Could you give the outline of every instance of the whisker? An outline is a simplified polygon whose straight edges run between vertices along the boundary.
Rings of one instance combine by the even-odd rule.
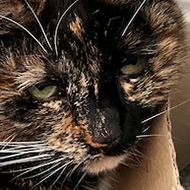
[[[23,26],[17,22],[9,18],[2,15],[0,15],[0,19],[1,18],[13,23],[14,24],[18,26],[26,32],[35,40],[45,53],[47,53],[47,51],[38,39],[27,29]]]
[[[127,30],[134,20],[139,12],[146,2],[148,0],[144,0],[134,14],[128,23],[124,30],[122,34],[122,38],[124,36]]]
[[[9,139],[12,138],[14,136],[14,134],[12,134],[5,139],[3,140],[3,143],[12,142]],[[9,140],[9,141],[8,140]]]
[[[45,142],[43,141],[32,141],[26,142],[22,141],[24,142],[11,142],[10,144],[14,145],[23,144],[32,144],[30,145],[35,144],[39,144],[39,143],[43,144]],[[2,143],[6,143],[4,141],[2,142],[0,142],[0,145]]]
[[[87,174],[87,172],[85,172],[81,177],[77,184],[74,188],[73,190],[76,190],[80,184]]]
[[[66,163],[68,164],[64,167],[66,168],[63,168],[63,169],[60,173],[59,175],[51,186],[51,189],[55,184],[58,180],[59,180],[63,173],[66,169],[69,164],[73,162],[71,160],[70,163]]]
[[[142,158],[143,157],[143,153],[139,151],[139,150],[135,148],[134,150],[133,148],[132,154],[133,160],[133,164],[131,164],[131,167],[133,165],[133,167],[137,167],[137,166],[141,165],[142,161],[141,157]]]
[[[71,176],[81,164],[82,164],[88,159],[89,159],[90,156],[87,157],[87,158],[79,163],[69,172],[68,173],[65,177],[63,181],[62,182],[62,187],[63,185],[67,179],[69,179]]]
[[[46,146],[37,146],[33,147],[27,146],[16,146],[9,148],[9,146],[8,144],[6,149],[4,149],[0,150],[0,153],[6,154],[17,153],[26,151],[31,150],[44,149],[48,147]]]
[[[25,151],[27,152],[23,151],[25,152],[20,152],[20,153],[7,156],[0,157],[0,160],[4,160],[9,158],[13,158],[18,156],[22,156],[28,154],[38,153],[52,150],[50,149],[46,148],[48,149],[41,149],[30,151]]]
[[[28,168],[17,170],[12,171],[15,172],[19,172],[26,171],[18,175],[11,180],[13,180],[26,174],[31,172],[32,171],[33,171],[40,168],[48,166],[57,162],[60,162],[61,160],[62,159],[57,159],[59,160],[56,160],[46,163],[36,166]]]
[[[27,151],[29,149],[38,149],[47,148],[47,145],[46,144],[36,145],[12,145],[9,143],[8,145],[7,142],[5,143],[0,143],[0,147],[4,147],[0,150],[0,153],[4,151],[16,151],[14,152],[19,151],[17,152],[21,151],[25,151],[25,150]]]
[[[137,138],[140,139],[138,138],[143,138],[156,137],[167,137],[164,135],[154,134],[151,134],[147,135],[140,135],[135,137]]]
[[[62,20],[67,13],[79,0],[75,0],[66,10],[62,15],[59,20],[56,26],[54,37],[54,43],[55,53],[58,60],[58,53],[57,40],[57,36],[59,27],[62,21]]]
[[[17,164],[26,163],[44,160],[50,159],[49,158],[53,155],[49,154],[41,154],[43,155],[34,156],[27,158],[18,159],[4,162],[2,163],[0,163],[0,167],[7,166],[14,164]]]
[[[93,15],[99,12],[101,10],[99,9],[95,10],[95,11],[90,14]]]
[[[14,134],[12,135],[11,135],[5,139],[5,144],[4,145],[0,151],[0,153],[2,149],[3,151],[11,142],[16,136]],[[7,141],[10,137],[11,139],[9,141]],[[12,137],[13,138],[11,138],[11,137]]]
[[[27,177],[23,178],[25,179],[29,179],[37,177],[42,175],[48,172],[49,171],[50,171],[55,168],[59,165],[60,165],[60,161],[59,163],[57,163],[46,170],[43,171],[37,174]]]
[[[12,138],[9,142],[5,142],[7,141],[0,142],[0,146],[4,146],[3,147],[0,151],[0,154],[5,148],[5,151],[23,151],[29,149],[34,149],[39,148],[37,149],[46,147],[48,146],[44,143],[33,143],[29,142],[25,143],[19,142],[11,142]]]
[[[156,114],[150,117],[149,118],[142,121],[141,124],[143,124],[155,118],[164,114],[177,108],[185,104],[190,102],[190,99],[189,99],[185,101],[170,108],[169,108],[166,110]]]
[[[60,178],[67,167],[67,166],[64,168],[63,169],[60,173],[59,175],[50,187],[50,188],[54,188],[53,187]]]
[[[111,18],[110,18],[107,25],[109,26],[111,23],[113,21],[117,19],[121,18],[121,16],[116,16]]]
[[[0,154],[11,154],[22,153],[28,151],[39,150],[45,147],[15,147],[13,148],[7,148],[9,149],[0,150]],[[49,150],[51,150],[50,148]]]
[[[31,11],[35,18],[38,23],[41,30],[48,45],[51,50],[53,51],[53,49],[48,39],[44,29],[38,17],[31,6],[30,5],[27,0],[24,0],[27,5]]]
[[[53,171],[53,172],[48,175],[43,179],[33,186],[30,190],[34,189],[34,188],[43,182],[50,177],[63,168],[67,166],[65,165],[69,165],[72,161],[70,161],[70,162],[63,165],[57,169]]]
[[[142,133],[146,133],[151,127],[151,125],[147,127],[142,131]]]
[[[65,177],[69,178],[71,177],[71,176],[74,172],[75,170],[76,172],[77,168],[84,162],[80,162],[80,163],[73,167],[73,169],[67,174],[69,175]]]

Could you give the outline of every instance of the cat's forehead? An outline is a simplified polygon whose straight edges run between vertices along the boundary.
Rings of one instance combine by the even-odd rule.
[[[10,42],[10,46],[16,45],[12,49],[18,48],[21,53],[25,47],[26,54],[35,54],[40,48],[39,43],[44,46],[43,50],[50,52],[48,45],[54,51],[48,58],[48,55],[40,52],[46,58],[54,62],[56,53],[57,58],[62,55],[61,60],[70,59],[80,65],[80,61],[91,60],[98,60],[100,55],[103,53],[107,59],[114,54],[118,53],[118,56],[125,57],[131,54],[137,56],[155,50],[156,46],[160,46],[160,48],[164,48],[169,41],[175,41],[176,37],[180,33],[179,29],[182,28],[176,21],[182,18],[178,18],[179,11],[175,6],[171,8],[171,3],[176,4],[169,1],[147,1],[141,9],[136,15],[138,9],[143,1],[135,1],[129,0],[125,1],[119,0],[67,0],[63,1],[59,0],[55,1],[49,0],[2,0],[0,3],[0,34],[4,35],[8,34],[8,36],[3,36],[1,41],[5,41],[5,44]],[[133,22],[132,27],[127,27],[134,15],[139,16]],[[166,12],[162,14],[159,7],[160,7]],[[33,35],[37,38],[34,40],[31,35]],[[177,13],[171,17],[169,14]],[[46,44],[48,38],[50,45]],[[38,22],[41,22],[41,30]],[[168,32],[174,34],[168,36]],[[111,51],[108,54],[106,49]],[[94,61],[94,65],[99,61]],[[41,31],[43,27],[44,33]],[[123,33],[127,29],[124,36]],[[38,17],[39,21],[35,18]],[[124,60],[118,60],[122,62]]]
[[[131,12],[134,13],[136,8],[139,8],[139,5],[143,2],[139,1],[125,0],[127,1],[119,0],[91,0],[93,1],[85,0],[64,0],[66,1],[58,0],[54,1],[50,0],[16,0],[12,1],[8,0],[2,0],[0,3],[0,15],[8,17],[21,24],[25,26],[31,26],[37,24],[35,18],[32,13],[30,9],[31,9],[35,12],[36,16],[39,16],[43,25],[47,25],[51,21],[50,29],[52,25],[56,25],[60,18],[63,14],[65,18],[61,20],[60,24],[66,21],[70,23],[74,20],[80,18],[82,22],[89,22],[91,16],[102,9],[107,6],[118,6],[122,9],[128,7]],[[18,27],[13,24],[9,23],[7,24],[11,26],[3,26],[6,28],[13,29]],[[105,17],[107,13],[106,10],[102,10],[105,11]],[[72,15],[69,13],[75,13]],[[0,22],[0,27],[2,24]],[[1,27],[1,31],[2,29],[4,27]],[[69,15],[69,18],[66,16]],[[3,31],[0,32],[3,33]]]
[[[85,26],[89,27],[89,25],[96,25],[97,20],[94,20],[94,14],[96,18],[97,13],[101,12],[99,18],[102,22],[106,22],[107,25],[118,17],[120,16],[124,18],[123,26],[124,30],[128,21],[134,16],[135,16],[136,12],[141,5],[143,1],[139,1],[125,0],[127,1],[119,0],[67,0],[63,1],[59,0],[54,1],[50,0],[16,0],[12,1],[8,0],[2,0],[0,3],[0,34],[5,34],[16,29],[22,30],[18,25],[3,18],[3,17],[7,17],[27,28],[30,27],[29,30],[33,28],[39,29],[39,26],[35,17],[34,13],[36,14],[45,30],[55,37],[55,30],[58,29],[58,34],[61,30],[61,35],[63,36],[69,32],[73,32],[81,41],[81,34],[85,32]],[[162,1],[146,1],[141,9],[142,14],[145,15],[145,20],[142,20],[142,22],[149,22],[155,30],[160,27],[163,26],[159,25],[165,21],[164,25],[169,24],[174,22],[171,18],[167,17],[167,10],[172,2]],[[166,12],[165,16],[161,14],[160,10],[158,6],[161,6]],[[179,10],[173,10],[177,13]],[[113,7],[110,10],[109,7]]]

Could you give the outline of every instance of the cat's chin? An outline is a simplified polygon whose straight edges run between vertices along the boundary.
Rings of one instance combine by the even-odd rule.
[[[115,168],[126,159],[127,156],[126,155],[114,156],[109,156],[101,155],[101,156],[87,164],[83,169],[86,171],[91,174],[98,174],[105,171],[114,169]]]

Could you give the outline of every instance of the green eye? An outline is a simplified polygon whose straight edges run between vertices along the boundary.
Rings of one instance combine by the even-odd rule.
[[[34,86],[28,89],[29,93],[35,98],[39,100],[45,100],[49,98],[54,95],[57,91],[57,86],[53,85],[46,86],[42,85],[44,86]]]
[[[132,75],[141,73],[144,69],[145,65],[145,61],[140,59],[135,63],[137,64],[129,64],[124,66],[119,70],[123,73],[122,74],[128,75]]]

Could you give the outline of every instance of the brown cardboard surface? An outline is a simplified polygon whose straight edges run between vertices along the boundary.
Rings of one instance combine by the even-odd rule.
[[[147,138],[139,142],[138,150],[143,154],[138,160],[138,165],[136,162],[136,166],[131,167],[127,167],[122,165],[119,170],[118,183],[116,190],[177,190],[182,189],[180,186],[178,176],[178,172],[175,160],[175,153],[173,148],[173,144],[171,138],[170,128],[170,124],[167,114],[163,114],[154,120],[154,121],[149,134],[153,134],[153,137]]]
[[[186,62],[184,62],[178,84],[176,85],[172,91],[173,92],[171,98],[171,107],[178,105],[184,102],[186,103],[182,105],[171,111],[172,133],[173,138],[177,154],[177,158],[178,164],[180,169],[182,169],[188,164],[190,164],[190,0],[178,0],[178,2],[184,14],[186,23],[186,28],[187,50],[187,57]]]
[[[180,169],[183,169],[186,165],[190,163],[190,101],[188,103],[188,100],[190,100],[190,66],[187,71],[189,71],[185,76],[188,78],[183,77],[180,82],[180,83],[177,88],[177,93],[173,94],[171,98],[171,107],[178,105],[184,102],[186,102],[184,104],[171,111],[172,132],[172,134],[177,154],[177,158],[178,164]]]

